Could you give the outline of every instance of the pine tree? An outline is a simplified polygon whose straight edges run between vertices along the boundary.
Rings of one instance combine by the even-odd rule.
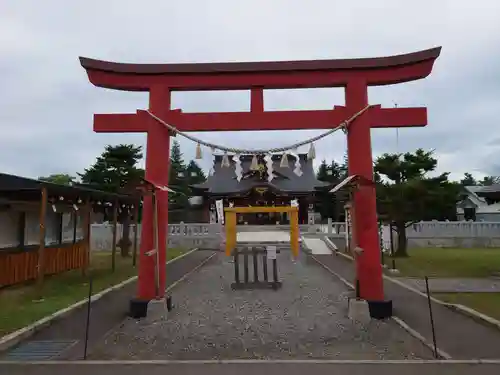
[[[183,155],[181,151],[179,141],[174,140],[172,144],[170,156],[169,186],[169,187],[176,192],[169,195],[170,209],[183,208],[188,206],[188,193],[189,195],[188,176],[187,169],[183,159]]]
[[[144,175],[144,169],[137,168],[137,164],[142,158],[142,150],[141,146],[135,146],[132,144],[122,144],[114,146],[107,145],[103,153],[99,156],[94,164],[85,170],[82,174],[78,173],[82,183],[91,185],[97,189],[117,193],[121,192],[129,183],[136,182]]]
[[[317,179],[320,181],[327,181],[329,167],[325,159],[323,159],[318,169],[317,175]]]
[[[182,184],[186,174],[186,167],[184,163],[183,156],[181,151],[179,141],[174,140],[172,144],[170,155],[170,160],[169,185],[172,189],[176,189],[182,190]]]
[[[341,181],[343,180],[349,176],[348,165],[348,158],[347,151],[344,155],[343,159],[343,163],[339,165],[339,180]]]
[[[191,160],[187,166],[186,168],[188,185],[192,185],[201,183],[205,181],[206,177],[203,171],[199,165],[193,160]]]
[[[123,192],[128,186],[133,185],[139,182],[140,178],[144,177],[144,170],[137,167],[138,162],[142,159],[142,147],[131,144],[121,144],[115,146],[107,145],[103,153],[99,156],[94,164],[85,170],[82,174],[78,173],[83,183],[88,184],[97,189],[117,193]],[[129,229],[129,214],[124,210],[117,219],[123,224],[123,229],[122,238],[119,245],[121,249],[121,254],[123,257],[128,256],[131,243]]]
[[[334,195],[330,194],[328,189],[325,191],[318,193],[319,212],[323,218],[331,218],[335,220],[339,220],[343,203],[338,194]],[[333,185],[340,182],[343,178],[343,173],[342,166],[340,165],[334,160],[329,164],[323,159],[318,169],[317,178],[320,181],[327,182]]]
[[[398,235],[398,244],[396,256],[407,256],[407,245],[406,228],[413,223],[423,220],[443,220],[456,218],[456,203],[459,199],[461,187],[459,183],[448,181],[448,172],[432,177],[428,176],[437,168],[437,159],[433,157],[432,152],[417,148],[416,152],[401,154],[383,154],[376,159],[374,165],[374,173],[384,177],[377,185],[377,206],[379,214],[386,216],[393,224]]]
[[[478,183],[474,177],[470,173],[466,173],[465,172],[464,177],[460,182],[461,185],[464,186],[473,186],[478,185]]]

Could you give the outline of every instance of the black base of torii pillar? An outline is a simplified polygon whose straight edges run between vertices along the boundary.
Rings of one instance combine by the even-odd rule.
[[[357,231],[361,230],[355,221],[353,221],[356,216],[354,215],[355,207],[353,196],[354,192],[365,187],[373,187],[375,183],[371,180],[359,175],[352,175],[349,176],[333,188],[329,193],[337,193],[341,191],[347,192],[349,199],[346,205],[348,211],[351,218],[351,223],[352,233],[351,238],[355,241],[357,237]],[[383,319],[390,318],[393,314],[393,305],[392,300],[384,300],[375,301],[367,300],[370,316],[375,319]],[[349,243],[349,250],[356,264],[363,255],[363,249],[359,247],[357,243]],[[355,288],[356,296],[359,300],[359,267],[356,267]]]

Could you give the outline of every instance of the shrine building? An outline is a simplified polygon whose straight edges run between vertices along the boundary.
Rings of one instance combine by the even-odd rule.
[[[296,199],[299,209],[299,224],[313,224],[315,220],[315,203],[316,193],[329,188],[331,184],[323,182],[317,180],[313,166],[313,160],[309,159],[306,154],[298,154],[299,164],[295,156],[288,155],[284,162],[281,154],[274,154],[272,158],[272,178],[269,178],[269,168],[264,156],[240,155],[241,169],[239,165],[229,157],[221,155],[215,155],[214,166],[206,181],[200,184],[192,185],[193,194],[203,197],[203,209],[206,220],[212,223],[216,222],[216,200],[223,200],[224,207],[259,206],[288,206]],[[288,224],[287,213],[256,213],[238,215],[238,224],[258,225],[269,224]]]

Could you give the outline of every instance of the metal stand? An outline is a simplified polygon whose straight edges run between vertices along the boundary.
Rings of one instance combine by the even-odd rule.
[[[384,251],[383,229],[383,225],[381,221],[380,220],[378,224],[379,226],[379,242],[381,258],[381,264],[383,267],[385,266]]]
[[[91,310],[92,296],[93,286],[93,282],[92,275],[90,275],[89,280],[89,288],[88,295],[87,308],[86,325],[85,329],[84,348],[83,359],[86,360],[87,358],[88,341],[89,337],[89,330],[90,324]]]
[[[439,354],[438,354],[436,338],[434,320],[433,318],[432,307],[430,292],[428,278],[429,277],[425,276],[425,281],[426,291],[428,302],[430,320],[432,333],[433,345],[434,351],[434,355],[436,359],[439,358]]]
[[[153,218],[154,236],[153,235],[155,254],[155,294],[157,299],[160,294],[160,277],[159,272],[160,274],[159,266],[160,268],[159,259],[159,246],[158,248],[159,243],[158,208],[158,202],[156,193],[156,189],[154,189],[152,197],[154,214]]]
[[[269,280],[268,267],[268,259],[266,247],[262,246],[241,246],[234,249],[233,254],[234,262],[235,282],[230,285],[233,290],[252,289],[272,289],[276,290],[281,288],[282,284],[278,279],[278,273],[277,258],[271,259],[272,263],[272,272],[273,274],[272,281]],[[249,257],[252,257],[253,261],[253,276],[252,281],[250,278],[249,261]],[[240,280],[240,260],[243,256],[243,281]],[[259,257],[262,261],[262,279],[259,278]],[[279,253],[280,249],[275,251]]]
[[[390,236],[390,240],[391,258],[391,268],[393,271],[396,270],[395,252],[393,238],[393,225],[391,221],[389,228]]]

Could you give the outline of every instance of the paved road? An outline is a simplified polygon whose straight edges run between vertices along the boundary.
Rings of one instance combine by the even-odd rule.
[[[135,375],[139,374],[156,375],[174,374],[179,375],[252,375],[265,373],[277,375],[302,375],[306,374],[323,375],[402,375],[498,375],[500,371],[500,365],[492,364],[428,363],[424,364],[414,363],[385,363],[381,361],[377,363],[258,363],[222,364],[136,364],[78,364],[74,363],[54,364],[12,365],[0,364],[0,373],[11,375],[49,375],[60,374],[83,375]]]
[[[174,295],[176,306],[165,321],[163,306],[153,304],[147,319],[139,322],[129,319],[91,351],[90,359],[123,360],[173,359],[182,360],[235,359],[293,359],[316,358],[351,359],[399,359],[432,358],[432,353],[421,343],[393,322],[372,321],[367,327],[356,324],[347,318],[347,289],[342,283],[333,281],[330,274],[304,254],[298,261],[293,262],[290,251],[283,251],[278,255],[279,271],[283,286],[280,290],[232,290],[230,286],[234,277],[233,263],[222,254],[205,266],[176,288]],[[252,280],[253,268],[250,261],[250,280]]]

